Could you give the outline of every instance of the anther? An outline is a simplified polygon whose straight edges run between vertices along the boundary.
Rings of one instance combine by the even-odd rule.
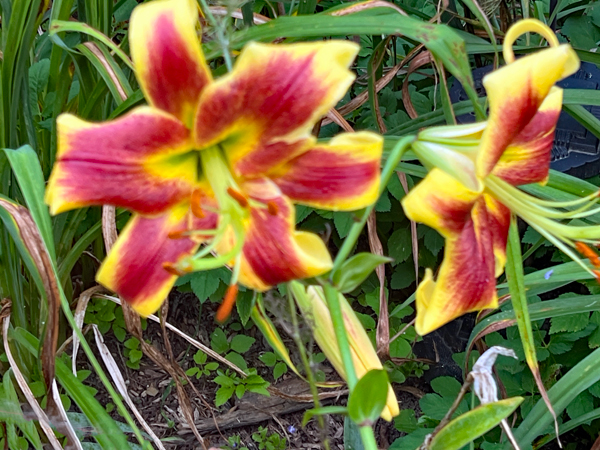
[[[230,187],[227,188],[227,193],[235,200],[239,203],[241,207],[245,208],[248,207],[248,201],[247,197],[243,194]]]
[[[228,319],[231,314],[234,305],[236,301],[238,290],[238,284],[229,285],[229,286],[226,292],[223,302],[218,309],[216,315],[216,320],[220,323],[224,322]]]
[[[575,242],[575,246],[578,251],[591,262],[594,267],[600,268],[600,258],[597,253],[593,250],[587,245],[581,242]]]
[[[187,237],[186,234],[185,236],[186,231],[182,230],[178,231],[173,231],[168,233],[168,238],[171,239],[181,239]]]
[[[279,212],[279,207],[275,201],[269,201],[267,204],[269,214],[274,216],[278,214]]]
[[[205,217],[205,214],[201,206],[202,194],[200,190],[193,190],[191,197],[191,203],[190,205],[192,213],[194,216],[201,219]]]
[[[178,269],[174,263],[168,262],[166,262],[162,264],[163,269],[173,275],[179,276],[183,275],[183,272],[179,269]]]

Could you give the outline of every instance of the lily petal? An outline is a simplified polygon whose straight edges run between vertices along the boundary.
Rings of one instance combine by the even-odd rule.
[[[196,155],[186,153],[190,150],[189,132],[183,124],[172,116],[150,107],[140,107],[122,118],[100,124],[88,123],[69,114],[63,114],[57,119],[58,139],[57,162],[51,175],[45,199],[53,214],[84,206],[107,204],[118,206],[143,214],[157,214],[180,202],[190,194],[195,187],[197,171]]]
[[[383,146],[383,137],[369,132],[344,133],[337,136],[326,145],[317,145],[301,155],[293,159],[268,176],[278,185],[283,193],[293,201],[314,207],[332,210],[354,210],[362,208],[376,201],[379,193],[380,175],[380,163]]]
[[[411,191],[402,201],[407,217],[437,229],[446,239],[444,259],[436,281],[434,281],[432,271],[428,268],[424,279],[419,285],[416,295],[417,318],[416,329],[419,334],[426,334],[467,312],[496,307],[497,301],[495,276],[496,260],[494,256],[494,236],[491,230],[496,226],[497,219],[488,211],[484,197],[479,193],[470,190],[452,177],[439,169],[433,169],[424,180]]]
[[[193,254],[200,245],[200,239],[182,238],[175,239],[168,236],[178,232],[187,230],[192,223],[195,229],[210,229],[216,226],[217,218],[216,214],[209,214],[203,219],[194,218],[189,212],[189,204],[183,203],[164,214],[153,218],[134,215],[119,237],[115,245],[99,269],[96,278],[99,283],[118,294],[134,308],[143,317],[155,312],[166,298],[177,277],[163,268],[163,263],[175,263],[182,258]]]
[[[159,0],[140,5],[134,9],[131,18],[129,36],[131,44],[131,51],[136,70],[136,76],[146,97],[151,105],[171,113],[189,126],[192,124],[198,100],[203,89],[213,79],[201,51],[196,28],[198,21],[198,9],[195,0]]]
[[[495,278],[499,277],[504,272],[504,268],[506,261],[506,252],[508,232],[510,225],[511,213],[510,209],[490,195],[484,194],[483,197],[488,214],[488,230],[492,237],[495,260]]]
[[[259,202],[270,207],[251,207],[250,218],[247,225],[239,278],[241,284],[261,292],[282,282],[321,275],[332,268],[332,260],[324,243],[318,235],[302,231],[295,231],[295,210],[293,204],[282,195],[278,187],[268,180],[263,179],[244,183],[243,190],[255,202]]]
[[[239,175],[250,176],[262,175],[268,169],[281,164],[297,155],[307,144],[299,146],[293,144],[311,138],[310,133],[314,123],[341,99],[355,78],[348,68],[360,49],[356,44],[346,41],[330,41],[317,43],[281,45],[253,43],[247,45],[238,58],[233,71],[206,88],[200,100],[195,128],[197,147],[202,148],[220,143],[226,150],[235,172]],[[274,151],[268,146],[283,144],[283,150]]]
[[[477,162],[477,175],[483,178],[491,172],[505,150],[531,121],[536,114],[540,106],[556,82],[576,72],[579,67],[579,60],[574,50],[568,45],[561,45],[540,51],[522,58],[486,76],[483,81],[488,97],[490,108],[490,115],[487,127],[482,138],[481,149]]]
[[[536,114],[526,127],[517,135],[511,144],[501,156],[492,173],[507,182],[515,186],[537,182],[545,182],[548,176],[555,129],[562,107],[563,90],[554,86]]]

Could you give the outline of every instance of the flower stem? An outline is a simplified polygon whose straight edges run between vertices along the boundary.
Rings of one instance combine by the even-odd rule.
[[[360,433],[363,445],[366,450],[377,450],[377,444],[375,439],[374,432],[372,426],[366,425],[360,427]]]
[[[354,223],[351,228],[346,238],[335,259],[329,280],[333,280],[333,275],[341,266],[350,254],[358,239],[375,204],[372,204],[363,211],[360,221]],[[385,165],[382,171],[380,185],[380,195],[384,192],[391,177],[395,171],[405,152],[409,149],[411,144],[416,140],[415,136],[409,135],[400,139],[390,153],[388,157]]]

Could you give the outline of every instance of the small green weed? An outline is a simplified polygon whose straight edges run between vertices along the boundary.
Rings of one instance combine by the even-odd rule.
[[[217,376],[212,380],[220,386],[216,393],[215,406],[221,406],[235,395],[240,399],[247,392],[252,392],[262,394],[268,396],[270,395],[266,388],[271,384],[255,373],[256,369],[249,369],[250,374],[246,379],[242,378],[235,373],[228,370],[224,372],[217,370]]]

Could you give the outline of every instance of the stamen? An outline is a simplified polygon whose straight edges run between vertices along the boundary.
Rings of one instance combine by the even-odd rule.
[[[187,237],[185,233],[187,232],[185,230],[181,230],[179,231],[173,231],[168,233],[168,238],[171,239],[181,239]]]
[[[600,268],[600,258],[597,253],[593,250],[587,245],[582,242],[575,242],[575,246],[578,251],[591,262],[594,267]]]
[[[268,211],[270,215],[275,216],[279,213],[279,207],[275,201],[269,201],[267,204]]]
[[[166,262],[162,264],[163,269],[170,273],[170,274],[178,276],[182,276],[184,273],[179,269],[177,267],[174,263],[168,262]]]
[[[222,323],[229,318],[236,301],[238,290],[238,284],[233,284],[228,287],[223,302],[217,311],[216,320],[220,323]]]
[[[227,192],[233,199],[237,201],[242,208],[247,208],[248,206],[248,198],[243,194],[237,191],[233,188],[228,186],[227,191]]]
[[[201,219],[205,218],[205,214],[201,206],[202,194],[200,190],[197,189],[192,192],[191,199],[191,208],[192,214],[196,217]]]

